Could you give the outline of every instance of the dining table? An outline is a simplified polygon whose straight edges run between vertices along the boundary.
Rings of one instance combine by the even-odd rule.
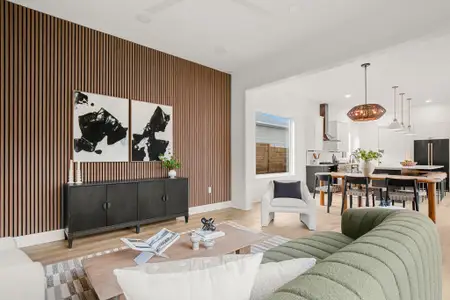
[[[428,205],[428,215],[431,220],[436,223],[436,184],[441,182],[447,178],[447,174],[444,172],[431,172],[417,176],[401,175],[377,174],[372,174],[368,176],[370,180],[385,180],[386,178],[397,179],[416,179],[418,183],[423,183],[427,185]],[[341,188],[343,195],[344,185],[344,179],[346,176],[361,177],[366,177],[360,173],[331,172],[322,172],[319,174],[329,174],[334,179],[342,179]],[[322,190],[320,193],[320,205],[325,206],[325,194]],[[347,203],[346,199],[342,198],[342,201],[344,201],[344,210],[347,209]],[[360,206],[362,205],[361,201],[357,204]],[[319,185],[323,185],[322,181]]]

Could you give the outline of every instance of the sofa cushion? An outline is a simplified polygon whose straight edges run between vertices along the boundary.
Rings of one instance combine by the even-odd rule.
[[[307,237],[294,240],[273,248],[264,253],[263,263],[278,261],[289,260],[295,258],[316,258],[317,260],[321,260],[325,258],[351,243],[354,240],[338,232],[319,232]]]
[[[4,268],[6,267],[19,265],[21,264],[32,263],[32,261],[25,253],[18,249],[14,249],[10,250],[6,250],[0,251],[0,268]]]
[[[292,198],[275,198],[271,200],[271,206],[276,207],[282,207],[301,208],[307,208],[308,206],[306,202],[300,199]]]

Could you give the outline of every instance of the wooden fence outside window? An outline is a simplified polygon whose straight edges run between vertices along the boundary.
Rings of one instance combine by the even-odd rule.
[[[277,147],[270,144],[262,143],[256,143],[256,174],[282,173],[288,172],[288,149],[283,147]]]

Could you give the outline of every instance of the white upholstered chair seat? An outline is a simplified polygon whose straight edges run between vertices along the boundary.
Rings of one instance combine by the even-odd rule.
[[[303,208],[307,208],[308,206],[308,204],[304,201],[300,199],[292,198],[273,198],[271,202],[271,206],[276,207],[284,207]]]
[[[46,279],[43,267],[40,263],[34,262],[21,250],[17,246],[13,238],[9,237],[4,238],[0,238],[0,289],[1,299],[28,300],[45,300]]]
[[[310,230],[316,230],[316,205],[315,201],[310,194],[308,188],[302,180],[300,183],[301,199],[293,198],[274,198],[274,183],[270,181],[268,189],[262,198],[261,205],[261,226],[268,226],[270,222],[274,219],[275,212],[290,212],[299,214],[300,221],[304,223]]]
[[[0,251],[0,268],[4,268],[21,264],[33,263],[33,261],[23,252],[19,250],[13,249],[15,250],[8,250]]]

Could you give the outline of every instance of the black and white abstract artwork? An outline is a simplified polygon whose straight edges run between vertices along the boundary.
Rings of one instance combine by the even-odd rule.
[[[132,161],[159,161],[159,156],[162,155],[168,157],[172,155],[173,143],[173,116],[172,107],[168,106],[145,102],[137,101],[133,100],[131,104],[132,114]]]
[[[121,162],[128,161],[129,155],[129,135],[128,131],[129,117],[129,100],[125,99],[77,91],[74,91],[74,98],[73,130],[74,138],[74,153],[73,157],[74,161],[89,162]]]

